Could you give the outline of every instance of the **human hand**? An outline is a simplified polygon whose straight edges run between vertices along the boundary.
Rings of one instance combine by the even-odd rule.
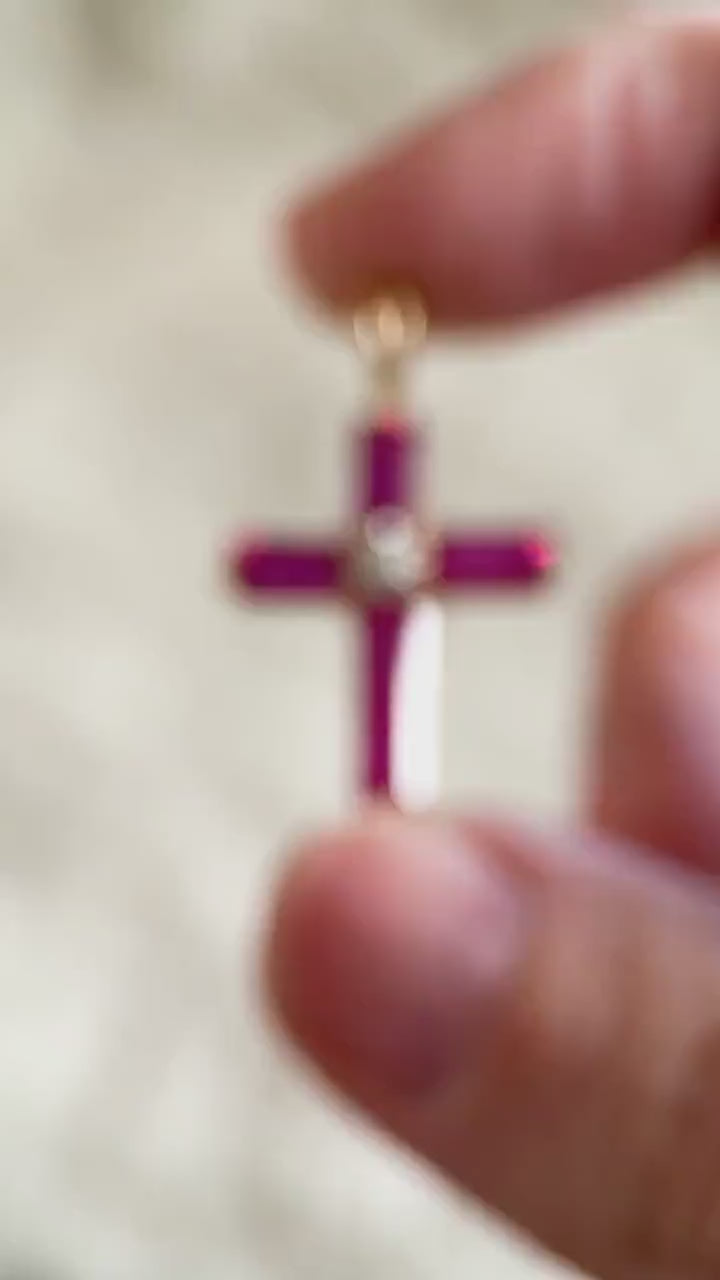
[[[593,788],[587,830],[549,834],[462,816],[414,819],[384,813],[302,849],[280,893],[269,945],[270,988],[287,1027],[333,1082],[390,1131],[545,1246],[605,1280],[699,1280],[720,1275],[720,679],[720,543],[690,550],[632,592],[611,623]],[[632,283],[713,247],[720,228],[720,22],[708,17],[685,22],[647,21],[623,27],[587,48],[566,51],[442,119],[374,163],[304,204],[291,221],[295,259],[312,291],[334,305],[351,302],[386,277],[418,283],[438,325],[508,322]]]

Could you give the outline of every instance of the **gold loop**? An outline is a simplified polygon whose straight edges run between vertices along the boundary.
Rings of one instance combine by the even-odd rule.
[[[409,359],[423,343],[427,332],[427,314],[420,297],[413,293],[405,292],[378,296],[359,308],[354,315],[354,334],[358,351],[370,370],[376,404],[380,407],[397,409],[402,406],[405,396],[405,368]]]
[[[390,294],[374,298],[356,310],[353,325],[356,345],[361,355],[373,365],[399,363],[421,347],[426,337],[428,324],[427,313],[419,296],[407,292],[400,294]]]

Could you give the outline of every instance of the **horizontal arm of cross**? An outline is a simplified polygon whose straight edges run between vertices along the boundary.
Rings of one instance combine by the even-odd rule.
[[[495,587],[504,590],[527,587],[543,580],[556,564],[555,552],[548,542],[536,534],[525,535],[466,533],[453,533],[436,544],[434,571],[426,585],[430,592],[443,594],[468,593]],[[305,597],[326,598],[344,595],[347,583],[348,547],[342,543],[260,541],[245,546],[231,558],[231,577],[244,591],[266,597]]]
[[[301,543],[288,541],[256,541],[244,546],[230,558],[230,574],[234,582],[248,593],[266,596],[306,596],[329,597],[339,594],[342,590],[346,560],[346,549],[339,544],[333,546],[327,543]]]
[[[437,582],[440,589],[446,591],[471,591],[491,587],[509,589],[526,587],[543,580],[556,565],[556,554],[550,543],[537,534],[519,535],[457,532],[443,539],[438,549]]]

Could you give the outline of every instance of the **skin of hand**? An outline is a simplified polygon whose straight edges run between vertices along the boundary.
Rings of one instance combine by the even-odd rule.
[[[298,849],[275,902],[267,946],[268,989],[284,1025],[330,1081],[372,1118],[470,1193],[556,1254],[604,1280],[704,1280],[720,1275],[720,688],[720,544],[707,541],[637,584],[610,621],[592,794],[585,829],[542,831],[474,816],[435,814],[417,819],[381,812]],[[714,246],[720,226],[720,14],[682,19],[634,20],[583,47],[568,49],[471,100],[303,202],[288,220],[293,262],[311,293],[333,307],[348,305],[384,278],[410,280],[422,289],[437,327],[507,324],[654,276]]]

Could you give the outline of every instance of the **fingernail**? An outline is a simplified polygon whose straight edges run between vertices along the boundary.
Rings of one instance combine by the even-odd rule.
[[[718,728],[718,709],[720,705],[720,564],[715,556],[711,562],[700,565],[673,588],[664,610],[660,610],[654,640],[656,663],[659,667],[654,684],[657,693],[659,713],[666,732],[672,735],[676,758],[687,767],[688,775],[706,790],[708,784],[713,795],[717,794],[717,765],[720,736]]]
[[[720,634],[720,558],[715,554],[710,558],[706,558],[685,574],[683,578],[672,586],[665,608],[665,621],[669,630],[675,622],[673,634],[669,638],[679,643],[688,641],[709,659],[717,661],[717,641]]]
[[[712,723],[720,694],[720,562],[714,556],[711,561],[703,561],[659,595],[646,633],[642,689],[653,697],[661,726],[682,738],[695,724]]]
[[[476,1062],[478,1039],[491,1033],[492,1023],[517,966],[523,946],[526,908],[520,889],[505,876],[489,850],[477,846],[455,829],[384,818],[356,832],[318,843],[305,853],[287,885],[277,931],[274,984],[283,1012],[296,1036],[345,1087],[372,1094],[414,1097],[441,1089],[460,1072],[470,1045]]]

